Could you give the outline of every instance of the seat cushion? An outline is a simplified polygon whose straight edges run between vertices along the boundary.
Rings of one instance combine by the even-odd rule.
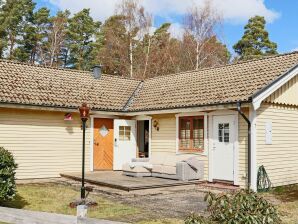
[[[163,165],[168,166],[176,167],[176,164],[178,160],[179,160],[177,156],[166,156],[163,162]]]
[[[163,165],[162,168],[162,173],[167,174],[176,175],[176,167],[174,166],[169,166]]]
[[[162,167],[164,166],[160,165],[153,165],[152,172],[158,173],[162,173]]]
[[[150,173],[150,170],[149,170],[143,167],[145,166],[141,165],[137,165],[135,163],[133,167],[128,163],[127,163],[123,165],[122,168],[123,171],[133,172],[144,173]]]
[[[166,158],[159,156],[152,156],[152,159],[151,157],[149,163],[150,163],[154,165],[160,165],[164,163],[164,159]]]

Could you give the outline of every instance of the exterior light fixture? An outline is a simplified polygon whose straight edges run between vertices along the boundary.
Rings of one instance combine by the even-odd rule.
[[[86,123],[89,117],[90,108],[88,107],[86,103],[83,103],[81,107],[79,107],[80,116],[82,123],[83,135],[82,152],[82,175],[81,192],[81,200],[85,200],[85,184],[84,186],[85,178],[85,137]]]

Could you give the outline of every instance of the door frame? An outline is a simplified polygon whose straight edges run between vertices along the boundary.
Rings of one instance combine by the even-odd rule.
[[[239,185],[238,175],[239,171],[239,143],[238,132],[239,128],[238,117],[238,113],[237,111],[229,110],[219,110],[217,111],[211,112],[207,115],[209,115],[209,141],[208,166],[209,170],[208,175],[208,180],[209,182],[213,182],[213,165],[214,167],[213,158],[213,117],[216,116],[224,116],[233,115],[234,117],[234,121],[235,123],[233,127],[235,132],[235,140],[233,148],[234,148],[233,153],[233,184],[235,185]]]
[[[152,117],[143,115],[138,115],[140,116],[136,116],[134,119],[137,121],[148,120],[149,122],[149,146],[148,150],[149,150],[148,154],[148,158],[151,158],[152,153],[151,149],[152,131]],[[136,133],[138,133],[137,124],[136,126]],[[136,139],[136,144],[138,141],[138,139]]]
[[[90,146],[89,150],[90,156],[90,166],[89,168],[91,172],[94,171],[94,119],[106,118],[111,119],[115,119],[119,118],[117,116],[109,115],[90,115]]]

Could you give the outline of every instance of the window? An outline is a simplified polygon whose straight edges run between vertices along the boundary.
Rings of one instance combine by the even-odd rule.
[[[205,117],[202,116],[198,117],[180,117],[179,120],[179,150],[192,151],[203,151],[204,147],[204,118]]]
[[[130,141],[131,129],[131,127],[129,126],[119,126],[119,140],[122,141]]]
[[[218,141],[221,142],[229,143],[230,141],[229,125],[229,123],[222,123],[218,124]]]

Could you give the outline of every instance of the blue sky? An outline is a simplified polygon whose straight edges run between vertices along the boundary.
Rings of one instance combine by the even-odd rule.
[[[223,13],[224,17],[223,31],[221,32],[222,40],[233,54],[232,46],[240,39],[243,34],[243,28],[249,17],[257,14],[265,16],[268,22],[267,29],[270,35],[270,39],[278,44],[278,51],[281,53],[289,52],[298,48],[298,0],[213,0],[213,4]],[[178,35],[181,31],[181,22],[184,14],[187,8],[194,4],[201,4],[203,0],[141,0],[141,2],[149,12],[153,14],[154,18],[154,26],[157,27],[164,22],[169,22],[173,23],[172,31],[174,35]],[[51,13],[54,14],[59,10],[70,9],[71,12],[74,13],[84,8],[91,8],[91,15],[97,20],[104,20],[114,12],[116,4],[120,2],[118,0],[35,0],[38,8],[45,6],[51,9]]]

